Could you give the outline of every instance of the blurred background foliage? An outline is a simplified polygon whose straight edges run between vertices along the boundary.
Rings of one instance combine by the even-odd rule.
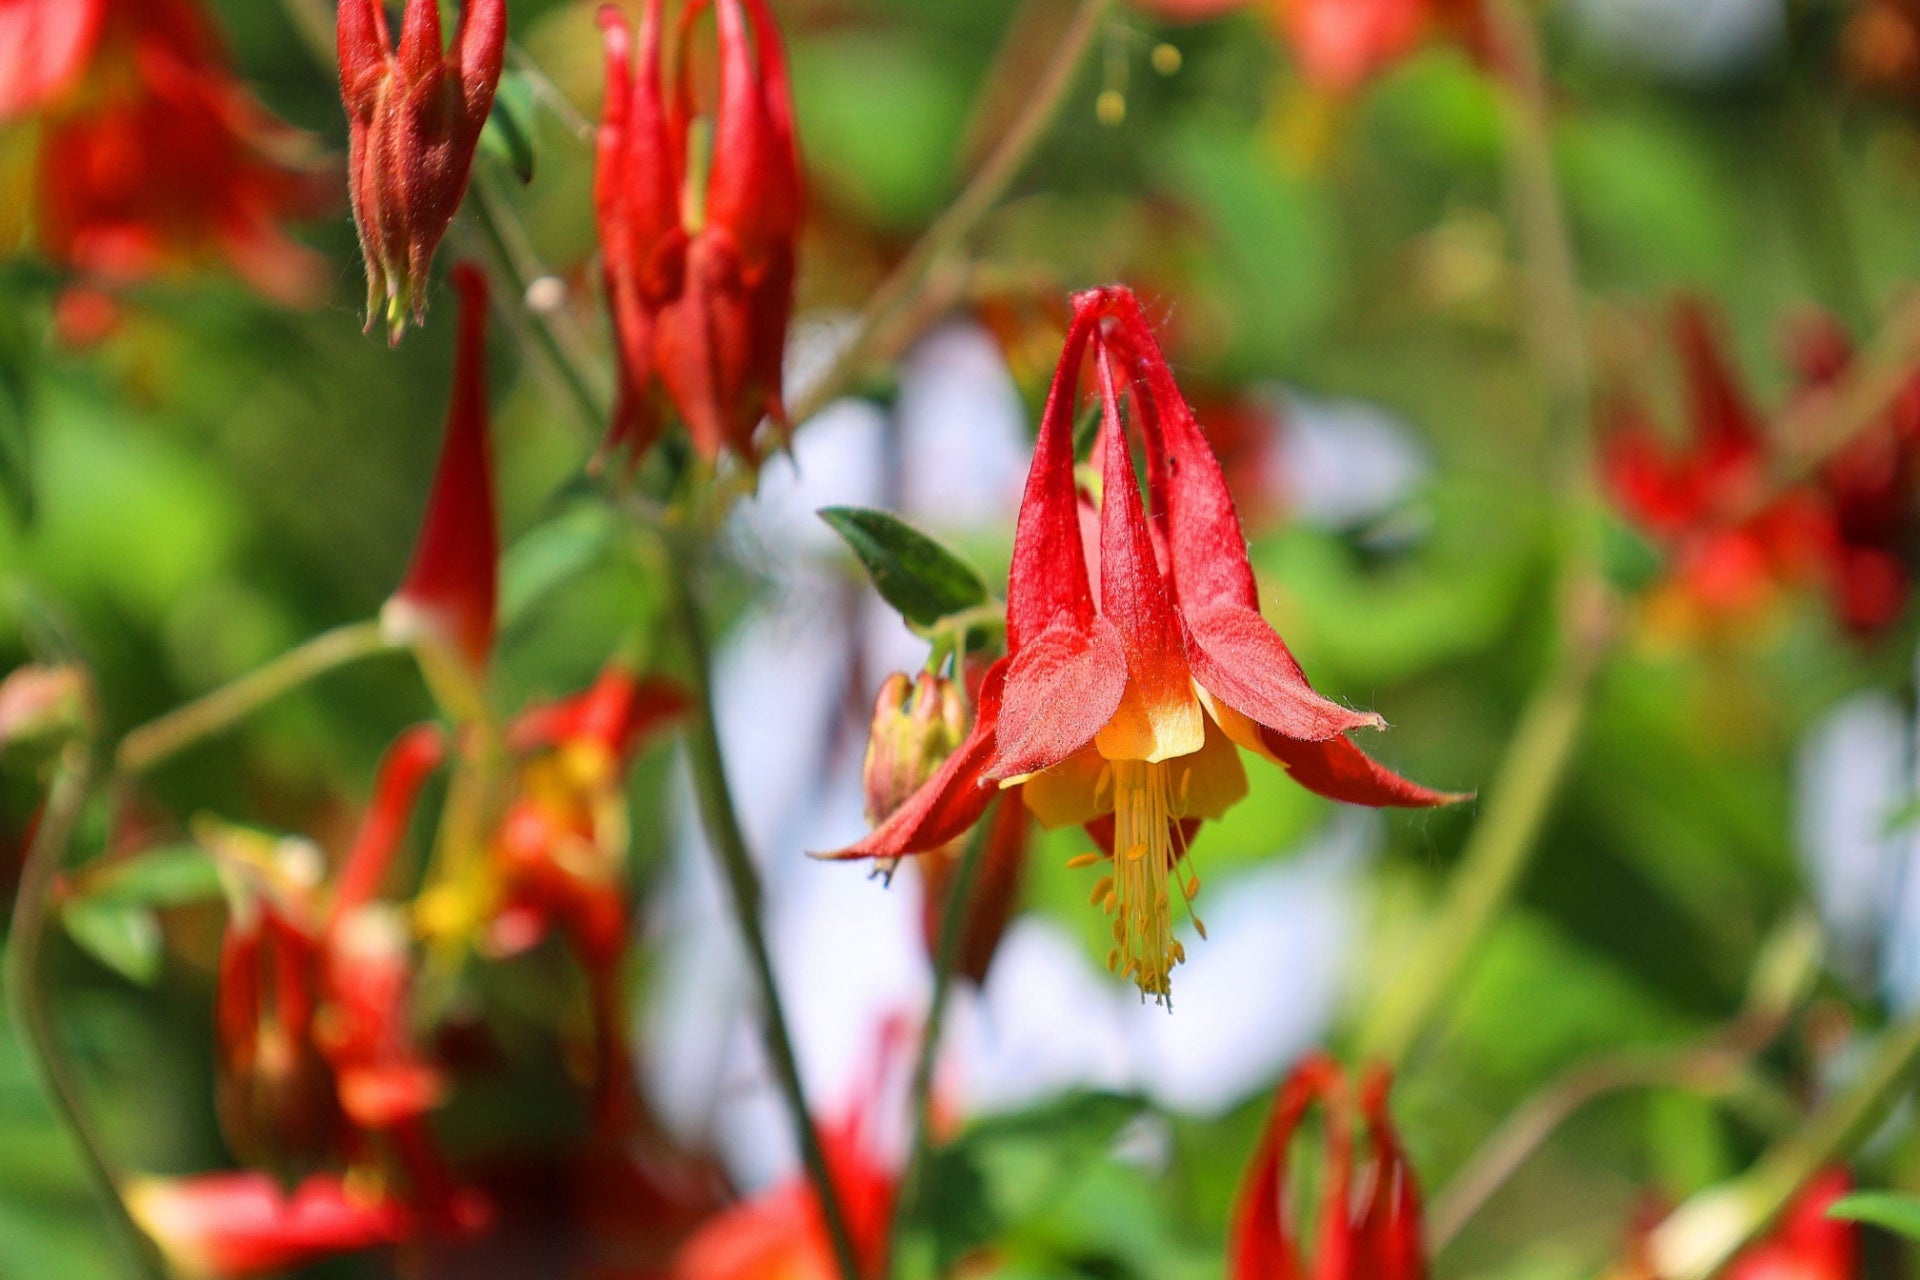
[[[1524,282],[1507,205],[1505,106],[1483,71],[1456,47],[1422,50],[1347,102],[1314,102],[1262,12],[1176,27],[1121,7],[1049,140],[978,238],[978,285],[1049,296],[1119,278],[1151,300],[1190,396],[1264,389],[1376,407],[1405,429],[1424,465],[1417,485],[1357,525],[1290,521],[1284,484],[1254,546],[1271,614],[1321,688],[1394,720],[1384,753],[1411,777],[1467,788],[1489,778],[1550,647],[1559,498],[1549,482],[1559,450],[1522,332]],[[318,630],[371,615],[402,573],[437,446],[450,365],[451,301],[395,353],[359,331],[359,266],[341,191],[341,213],[301,232],[337,270],[324,306],[290,314],[220,279],[142,289],[112,337],[78,350],[53,335],[58,278],[35,260],[21,200],[0,201],[0,234],[21,247],[0,276],[0,668],[71,651],[97,673],[108,732],[117,733],[243,673]],[[1397,1095],[1403,1133],[1430,1188],[1441,1186],[1518,1100],[1594,1053],[1692,1041],[1735,1014],[1764,940],[1807,893],[1795,825],[1794,758],[1811,724],[1863,688],[1913,704],[1911,619],[1866,643],[1841,634],[1810,596],[1790,599],[1727,636],[1690,643],[1644,627],[1602,676],[1579,752],[1520,897]],[[1698,55],[1606,19],[1604,0],[1544,12],[1557,116],[1555,152],[1591,312],[1599,381],[1631,380],[1678,422],[1678,374],[1662,326],[1677,296],[1709,298],[1759,403],[1783,397],[1782,322],[1816,302],[1864,333],[1920,270],[1920,130],[1908,105],[1859,90],[1840,71],[1841,4],[1745,0]],[[782,0],[813,202],[802,258],[800,332],[856,309],[1002,129],[1069,7],[1043,1]],[[972,1131],[939,1169],[959,1234],[991,1224],[1011,1276],[1218,1274],[1219,1228],[1257,1131],[1264,1095],[1220,1117],[1171,1117],[1154,1158],[1113,1154],[1138,1105],[1097,1098]],[[659,602],[579,476],[595,435],[509,331],[495,338],[495,428],[509,550],[500,666],[505,705],[575,689]],[[1599,1271],[1647,1194],[1669,1204],[1748,1163],[1767,1134],[1732,1110],[1681,1092],[1634,1092],[1583,1111],[1440,1258],[1439,1275],[1570,1277]],[[208,1017],[219,910],[203,904],[164,910],[163,958],[137,983],[63,939],[54,956],[60,1018],[112,1141],[139,1168],[182,1172],[224,1162],[211,1108]],[[163,831],[205,812],[338,847],[382,745],[432,707],[404,660],[392,657],[333,675],[159,769],[147,799]],[[40,1101],[14,1038],[0,1034],[0,1274],[84,1279],[115,1273],[76,1161]],[[1397,964],[1476,815],[1472,806],[1392,820],[1335,1044],[1343,1044]],[[532,108],[534,180],[513,194],[538,258],[571,284],[585,340],[607,345],[592,299],[591,150],[554,111]],[[246,80],[337,159],[346,146],[334,77],[281,4],[225,0],[215,6]],[[515,38],[564,99],[597,116],[599,56],[591,2],[512,0]],[[1296,847],[1327,820],[1326,806],[1295,787],[1262,787],[1204,840],[1209,875]],[[1781,1078],[1816,1091],[1847,1024],[1885,1017],[1883,989],[1828,975],[1804,1021],[1766,1056]],[[1079,836],[1051,838],[1034,861],[1025,902],[1105,951],[1104,927],[1062,865]],[[634,781],[636,867],[657,867],[668,842],[664,759]],[[39,780],[19,761],[0,771],[0,864],[17,865]],[[1920,1188],[1913,1125],[1902,1119],[1862,1155],[1876,1182]],[[492,975],[530,1020],[554,966]],[[1048,374],[1045,336],[1008,352],[1030,405]],[[958,538],[996,577],[1011,545],[1004,527]],[[470,1102],[448,1124],[482,1144],[489,1108]],[[514,1068],[523,1084],[561,1071],[531,1048]],[[1124,121],[1096,121],[1101,90],[1125,93]],[[478,252],[478,230],[463,216],[454,249]],[[1690,5],[1639,7],[1683,26]],[[1287,973],[1247,972],[1249,987],[1287,983]],[[18,182],[23,142],[0,143]]]

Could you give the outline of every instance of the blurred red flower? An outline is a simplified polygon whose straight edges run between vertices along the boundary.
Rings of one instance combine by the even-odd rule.
[[[690,32],[705,3],[689,4],[680,16],[675,90],[669,103],[664,90],[661,0],[648,0],[641,20],[637,65],[626,18],[610,5],[599,11],[605,35],[607,93],[599,135],[595,198],[606,285],[620,363],[620,395],[607,447],[643,456],[660,433],[661,392],[684,422],[698,451],[711,461],[726,449],[753,463],[755,429],[764,417],[785,432],[782,368],[804,198],[784,53],[766,0],[716,0],[720,71],[711,145],[703,156],[690,151],[693,105]]]
[[[1424,1280],[1428,1270],[1421,1224],[1421,1196],[1415,1174],[1397,1140],[1388,1110],[1389,1075],[1377,1068],[1360,1082],[1356,1097],[1338,1063],[1317,1054],[1303,1062],[1279,1089],[1269,1122],[1241,1188],[1230,1233],[1229,1280],[1380,1280]],[[1289,1146],[1305,1113],[1317,1101],[1322,1105],[1326,1135],[1319,1201],[1323,1220],[1310,1270],[1302,1264],[1298,1228],[1288,1205]],[[1352,1188],[1354,1166],[1353,1131],[1364,1117],[1371,1148],[1356,1197]]]
[[[325,281],[321,260],[286,236],[282,223],[323,209],[328,199],[311,169],[308,140],[271,116],[234,76],[209,22],[191,0],[98,0],[93,4],[63,2],[61,18],[34,15],[45,6],[11,4],[0,18],[0,47],[9,23],[23,24],[45,56],[0,63],[0,105],[44,111],[36,200],[40,239],[49,256],[85,279],[63,307],[63,316],[87,317],[83,330],[94,333],[112,319],[107,290],[222,261],[268,298],[288,305],[312,300]]]

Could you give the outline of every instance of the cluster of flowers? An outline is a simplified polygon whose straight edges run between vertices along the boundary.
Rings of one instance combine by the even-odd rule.
[[[1688,301],[1674,309],[1673,334],[1685,377],[1687,437],[1675,443],[1662,436],[1642,402],[1630,391],[1618,391],[1602,406],[1603,478],[1618,510],[1661,548],[1665,567],[1649,595],[1649,611],[1662,628],[1692,635],[1750,623],[1788,589],[1810,586],[1824,589],[1836,618],[1855,635],[1871,636],[1899,619],[1911,592],[1915,535],[1920,532],[1920,375],[1914,375],[1881,418],[1822,461],[1803,480],[1782,476],[1782,453],[1805,445],[1771,430],[1743,390],[1705,310]],[[1792,333],[1792,362],[1799,381],[1779,417],[1784,421],[1843,377],[1854,358],[1847,334],[1831,316],[1807,316]]]
[[[431,1119],[455,1083],[427,1036],[418,988],[442,942],[508,955],[557,937],[585,974],[594,1017],[593,1111],[604,1136],[641,1128],[619,982],[634,906],[625,878],[624,780],[641,742],[685,706],[679,690],[612,662],[590,689],[491,728],[482,693],[494,643],[499,551],[485,396],[485,284],[462,265],[458,359],[443,451],[413,562],[382,617],[390,636],[412,645],[453,726],[409,728],[386,755],[360,835],[329,882],[286,844],[220,837],[233,903],[220,961],[217,1019],[220,1119],[247,1171],[140,1183],[128,1197],[138,1219],[186,1275],[249,1276],[340,1251],[485,1233],[500,1206],[440,1150]],[[1262,613],[1245,538],[1221,468],[1132,293],[1112,286],[1075,297],[1016,528],[1002,657],[888,681],[876,711],[867,772],[873,833],[832,858],[927,861],[937,907],[949,852],[999,801],[960,968],[977,979],[1010,912],[1030,824],[1083,827],[1097,848],[1093,902],[1112,917],[1111,971],[1153,1000],[1171,1003],[1176,897],[1189,913],[1200,885],[1187,856],[1199,829],[1248,794],[1242,750],[1279,766],[1316,794],[1364,806],[1429,807],[1461,798],[1408,781],[1373,761],[1347,735],[1383,721],[1320,696]],[[682,8],[668,93],[663,0],[645,0],[637,35],[614,9],[603,12],[608,91],[594,195],[621,375],[608,450],[644,454],[672,409],[703,456],[756,463],[787,428],[780,380],[804,197],[782,50],[765,0],[714,0],[719,70],[710,161],[695,153],[692,35],[706,0]],[[312,266],[276,226],[312,200],[311,176],[285,156],[292,139],[235,81],[193,0],[63,0],[0,6],[0,114],[44,116],[41,234],[50,254],[81,277],[79,299],[212,254],[276,297],[305,293]],[[1893,480],[1909,478],[1918,412],[1904,406],[1882,432],[1832,461],[1810,488],[1741,512],[1767,454],[1765,440],[1694,315],[1681,333],[1695,388],[1697,447],[1673,456],[1631,420],[1615,429],[1608,471],[1624,505],[1673,548],[1675,578],[1703,602],[1744,595],[1749,562],[1778,578],[1815,547],[1849,623],[1880,626],[1905,598],[1906,570],[1893,557]],[[449,42],[435,0],[408,0],[396,45],[378,0],[341,0],[338,33],[352,203],[368,272],[368,320],[395,341],[424,316],[431,261],[461,201],[506,56],[504,0],[465,0]],[[1334,1063],[1315,1056],[1282,1085],[1235,1214],[1230,1262],[1236,1280],[1304,1275],[1286,1188],[1290,1144],[1310,1105],[1326,1111],[1317,1277],[1414,1280],[1426,1274],[1417,1180],[1391,1125],[1383,1074],[1351,1084]],[[834,1274],[813,1187],[797,1181],[706,1219],[668,1266],[689,1280]],[[1472,4],[1299,2],[1285,9],[1307,67],[1345,88],[1433,32],[1471,27]],[[900,1175],[872,1150],[870,1116],[827,1127],[828,1162],[867,1268],[885,1258]],[[405,914],[382,896],[424,782],[449,772],[438,873]],[[1802,1256],[1797,1218],[1762,1255],[1838,1278],[1851,1270],[1851,1243]],[[1809,384],[1836,376],[1846,351],[1829,330],[1806,358]],[[1100,419],[1090,461],[1077,464],[1073,428],[1089,390]],[[1160,1],[1187,16],[1226,6]]]

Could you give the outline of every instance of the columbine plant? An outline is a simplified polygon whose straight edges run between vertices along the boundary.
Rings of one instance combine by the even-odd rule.
[[[1457,798],[1411,783],[1373,762],[1344,735],[1382,721],[1319,696],[1262,614],[1245,543],[1222,472],[1177,386],[1134,295],[1118,287],[1080,294],[1049,397],[1018,522],[1007,599],[1007,656],[986,674],[972,731],[936,774],[871,834],[833,857],[891,859],[941,848],[979,820],[996,789],[1019,785],[1022,799],[1046,827],[1083,824],[1112,864],[1093,896],[1115,918],[1109,968],[1136,983],[1143,994],[1165,1002],[1185,947],[1172,936],[1175,894],[1190,908],[1199,882],[1183,864],[1200,821],[1219,817],[1248,791],[1236,745],[1286,767],[1300,783],[1330,798],[1369,805],[1432,806]],[[1099,391],[1098,481],[1083,487],[1076,479],[1072,437],[1080,380],[1090,355]],[[1142,503],[1121,405],[1130,394],[1145,451],[1152,517]]]

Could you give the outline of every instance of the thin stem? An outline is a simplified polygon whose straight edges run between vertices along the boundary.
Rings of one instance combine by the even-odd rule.
[[[678,623],[687,649],[693,707],[685,729],[685,742],[704,829],[727,881],[734,913],[762,997],[766,1046],[779,1085],[786,1100],[800,1153],[819,1203],[842,1280],[861,1280],[856,1251],[804,1090],[762,923],[762,886],[733,802],[714,716],[708,639],[686,555],[672,555],[667,573]]]
[[[881,1276],[893,1277],[900,1239],[918,1196],[920,1174],[932,1141],[933,1086],[944,1019],[964,939],[967,914],[987,853],[997,815],[991,810],[980,819],[966,844],[961,861],[950,884],[942,916],[934,974],[934,985],[911,1084],[912,1120],[911,1140],[888,1236]]]
[[[1437,1018],[1488,930],[1517,887],[1576,751],[1594,682],[1609,644],[1610,619],[1575,624],[1573,641],[1531,698],[1488,792],[1486,805],[1467,842],[1436,917],[1395,983],[1377,1004],[1361,1035],[1362,1055],[1397,1066],[1405,1060]]]
[[[126,1249],[142,1274],[163,1280],[166,1272],[152,1245],[130,1214],[102,1139],[92,1126],[58,1044],[43,989],[42,964],[49,909],[58,870],[92,790],[95,771],[89,748],[77,743],[69,746],[59,765],[34,838],[28,850],[17,889],[5,958],[4,975],[9,1014],[22,1035],[45,1095],[80,1151],[85,1170]]]
[[[838,396],[861,375],[892,321],[905,309],[928,274],[957,247],[1005,194],[1056,117],[1114,0],[1082,0],[1020,114],[968,184],[874,292],[859,318],[854,333],[830,367],[798,397],[789,414],[795,425],[805,421]]]
[[[1920,1070],[1920,1016],[1890,1027],[1850,1087],[1833,1097],[1805,1123],[1774,1144],[1744,1175],[1692,1197],[1654,1231],[1649,1246],[1656,1273],[1670,1280],[1706,1280],[1721,1270],[1744,1246],[1765,1232],[1809,1180],[1836,1160],[1844,1158],[1872,1131],[1898,1100],[1912,1089],[1916,1070]]]
[[[331,670],[391,649],[376,619],[341,626],[315,636],[240,678],[127,733],[116,751],[116,770],[123,775],[140,774],[196,742],[226,730],[267,703]]]

